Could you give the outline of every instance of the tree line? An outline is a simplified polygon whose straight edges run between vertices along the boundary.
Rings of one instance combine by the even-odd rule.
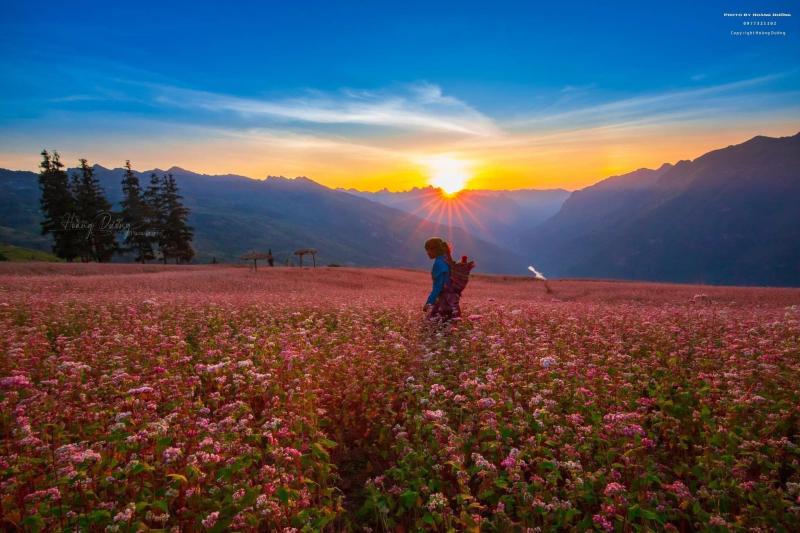
[[[41,193],[41,207],[44,217],[41,223],[42,234],[53,234],[53,254],[70,262],[79,259],[83,262],[95,261],[102,262],[110,261],[114,254],[133,254],[135,261],[142,263],[156,259],[165,262],[174,259],[176,263],[188,263],[195,256],[192,246],[193,230],[187,223],[189,211],[184,205],[175,180],[171,173],[160,176],[152,172],[148,186],[144,189],[131,168],[130,161],[126,161],[121,183],[123,195],[120,212],[113,211],[92,168],[85,159],[80,159],[79,172],[68,175],[57,151],[43,150],[39,182]]]

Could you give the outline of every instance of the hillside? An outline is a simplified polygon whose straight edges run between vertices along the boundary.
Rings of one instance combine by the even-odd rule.
[[[158,173],[171,172],[177,181],[186,204],[191,210],[189,222],[195,229],[196,262],[209,262],[214,256],[219,261],[236,261],[245,250],[271,248],[278,262],[284,263],[297,248],[311,247],[318,249],[317,259],[321,264],[336,263],[345,265],[422,267],[430,264],[422,246],[427,237],[441,235],[455,244],[455,253],[475,256],[480,271],[501,273],[522,272],[527,263],[521,257],[496,245],[477,238],[462,229],[428,221],[408,213],[340,191],[332,190],[304,177],[293,179],[271,176],[262,181],[235,175],[212,176],[194,173],[177,167],[166,170],[154,169]],[[0,211],[0,224],[5,242],[48,249],[47,241],[38,236],[38,176],[31,172],[3,171],[0,175],[2,191],[10,191]],[[109,199],[117,206],[121,196],[122,168],[108,169],[95,164],[95,172]],[[151,170],[137,173],[143,185],[148,183]]]
[[[613,176],[570,194],[563,190],[462,191],[455,200],[444,199],[432,186],[404,192],[333,190],[304,177],[292,179],[271,176],[262,181],[235,175],[210,176],[175,167],[168,169],[175,177],[191,213],[190,223],[196,230],[197,262],[236,261],[244,250],[271,248],[279,264],[285,264],[296,248],[316,247],[320,264],[427,268],[430,264],[421,247],[426,238],[440,234],[455,244],[455,255],[467,254],[477,260],[479,272],[524,274],[529,263],[550,277],[608,278],[718,284],[800,286],[800,138],[800,134],[779,138],[756,136],[749,141],[710,152],[698,158]],[[0,170],[0,241],[36,249],[49,250],[48,240],[39,234],[37,175],[31,172]],[[109,169],[95,165],[95,171],[110,200],[120,200],[122,169]],[[145,185],[152,171],[137,172]]]
[[[0,244],[0,261],[17,262],[61,262],[63,260],[48,252],[40,250],[27,248],[4,244]]]
[[[609,178],[595,185],[573,193],[558,213],[529,235],[527,246],[541,270],[554,276],[616,278],[727,284],[800,285],[800,134],[789,137],[773,138],[758,136],[746,142],[710,152],[694,160],[664,165],[657,170],[641,169],[629,174]]]

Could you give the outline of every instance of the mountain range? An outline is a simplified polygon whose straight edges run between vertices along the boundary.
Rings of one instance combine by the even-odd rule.
[[[375,192],[364,192],[353,189],[338,189],[417,215],[430,221],[443,222],[460,227],[482,239],[494,242],[509,249],[518,250],[524,245],[527,236],[540,224],[557,213],[571,192],[563,189],[541,190],[537,189],[497,190],[464,189],[451,197],[443,197],[440,189],[429,186],[401,192],[391,192],[386,189]]]
[[[273,176],[260,180],[234,175],[204,175],[173,167],[166,170],[156,169],[137,173],[143,186],[147,185],[151,173],[170,173],[175,177],[185,204],[190,210],[189,223],[195,230],[196,262],[235,261],[248,250],[272,251],[278,263],[297,262],[293,252],[300,248],[317,248],[316,260],[321,264],[376,266],[426,267],[430,264],[423,246],[425,240],[432,236],[442,236],[456,245],[456,253],[463,252],[479,258],[483,272],[518,273],[527,265],[522,257],[493,243],[477,238],[463,229],[431,221],[361,197],[325,187],[306,177],[289,178]],[[32,172],[1,170],[0,175],[0,240],[11,244],[49,250],[49,237],[43,238],[39,233],[39,198],[38,175]],[[122,168],[110,169],[94,164],[94,172],[109,201],[118,209],[121,196]],[[67,169],[70,174],[78,169]]]
[[[691,161],[684,160],[655,169],[643,169],[606,179],[594,185],[572,193],[557,213],[529,234],[525,248],[545,273],[562,277],[590,277],[740,285],[800,285],[800,137],[799,133],[793,136],[775,138],[757,136],[743,143],[709,152]]]
[[[304,177],[257,180],[237,175],[203,175],[176,167],[135,172],[146,186],[151,172],[173,174],[191,212],[189,221],[195,228],[196,261],[235,261],[246,250],[271,248],[281,264],[298,248],[316,247],[318,262],[348,265],[422,267],[430,266],[421,245],[429,236],[440,235],[455,243],[454,255],[466,254],[476,259],[479,272],[524,274],[529,263],[550,277],[610,278],[724,284],[800,285],[800,133],[786,137],[756,136],[746,142],[712,151],[694,159],[609,177],[581,190],[465,190],[447,200],[437,188],[425,187],[402,192],[331,189]],[[49,240],[39,235],[38,184],[35,172],[0,170],[0,242],[49,250]],[[123,169],[93,168],[110,201],[118,207]]]

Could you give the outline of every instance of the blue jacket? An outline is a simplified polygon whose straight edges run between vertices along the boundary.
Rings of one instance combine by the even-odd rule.
[[[432,268],[433,287],[426,304],[433,304],[443,289],[445,285],[449,280],[450,268],[443,253],[435,258]]]

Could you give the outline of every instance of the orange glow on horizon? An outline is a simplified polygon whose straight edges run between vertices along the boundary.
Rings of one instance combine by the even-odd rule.
[[[38,172],[41,148],[57,149],[67,167],[76,167],[80,156],[108,168],[119,168],[129,158],[137,171],[176,166],[198,173],[213,175],[236,174],[262,180],[269,175],[306,176],[327,187],[373,191],[405,191],[417,187],[438,186],[457,201],[457,191],[464,189],[581,189],[611,176],[632,172],[643,167],[654,169],[664,164],[694,159],[710,151],[741,143],[757,135],[776,137],[795,135],[798,130],[796,120],[776,123],[730,125],[711,124],[682,127],[666,127],[623,134],[588,132],[491,138],[468,144],[435,144],[428,139],[419,147],[406,140],[404,145],[368,146],[364,144],[284,145],[285,139],[262,138],[232,139],[210,137],[191,142],[180,139],[129,139],[123,138],[85,139],[81,138],[49,139],[38,149],[7,148],[0,151],[0,168]],[[434,206],[444,216],[449,208],[453,216],[467,216],[467,206],[457,203],[449,206]]]

